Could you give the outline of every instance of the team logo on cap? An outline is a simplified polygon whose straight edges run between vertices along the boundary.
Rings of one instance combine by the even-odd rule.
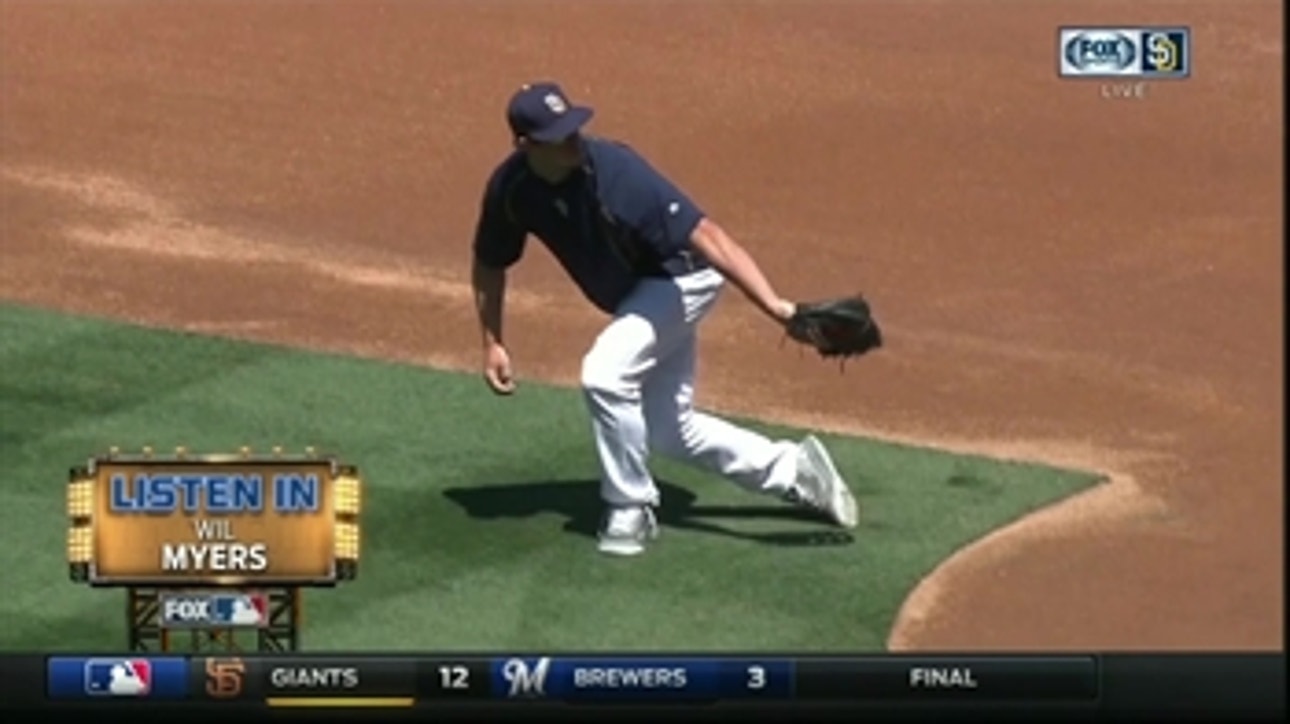
[[[553,92],[544,96],[544,102],[551,111],[556,114],[564,114],[567,110],[567,106],[563,98]]]

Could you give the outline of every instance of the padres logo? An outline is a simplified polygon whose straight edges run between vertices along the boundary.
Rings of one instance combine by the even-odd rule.
[[[1153,33],[1147,36],[1146,51],[1148,61],[1155,70],[1163,72],[1171,72],[1177,70],[1180,56],[1180,47],[1166,33]]]

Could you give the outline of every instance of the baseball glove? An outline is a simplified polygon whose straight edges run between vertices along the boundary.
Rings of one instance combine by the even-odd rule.
[[[869,305],[862,295],[853,296],[810,302],[797,303],[794,315],[785,323],[787,335],[795,341],[813,348],[821,357],[846,359],[863,355],[882,346],[882,332],[873,316]]]

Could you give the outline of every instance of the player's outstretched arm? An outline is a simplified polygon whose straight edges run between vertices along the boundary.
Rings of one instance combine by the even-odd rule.
[[[506,269],[487,266],[476,259],[472,263],[472,286],[476,309],[481,329],[483,349],[483,372],[486,383],[496,394],[510,394],[516,389],[508,353],[503,343],[502,325],[506,280]]]
[[[794,303],[779,296],[750,254],[715,222],[706,218],[701,220],[691,235],[690,240],[695,249],[711,262],[714,267],[739,288],[752,303],[777,322],[784,323],[792,316],[795,308]]]

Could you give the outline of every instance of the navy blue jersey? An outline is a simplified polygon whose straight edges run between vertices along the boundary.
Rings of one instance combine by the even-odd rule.
[[[474,242],[474,254],[482,264],[496,268],[506,268],[521,259],[529,233],[546,245],[590,302],[610,314],[641,278],[678,276],[709,266],[690,244],[690,236],[704,215],[694,202],[629,146],[617,141],[587,137],[583,139],[584,165],[558,184],[550,184],[532,173],[521,151],[512,154],[491,174],[484,194]]]

